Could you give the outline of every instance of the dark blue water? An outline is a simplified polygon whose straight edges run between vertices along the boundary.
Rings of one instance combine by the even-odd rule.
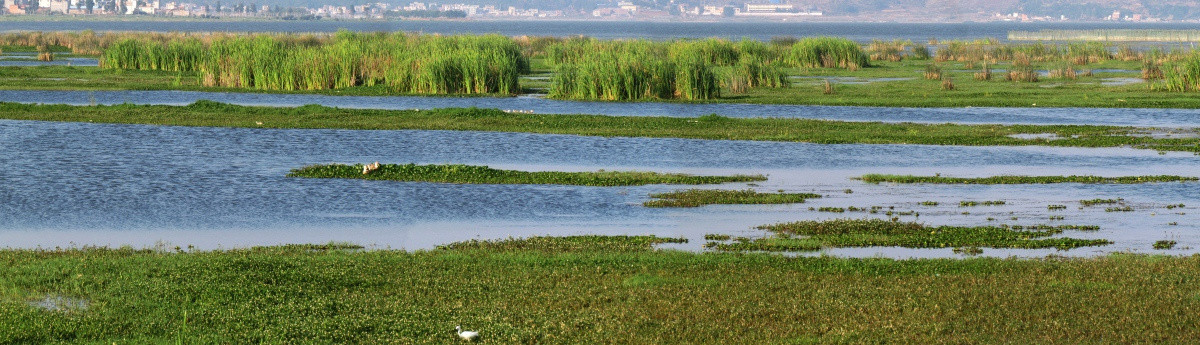
[[[446,34],[479,33],[497,33],[510,36],[560,36],[583,35],[600,38],[643,38],[657,40],[716,37],[735,39],[747,38],[765,41],[777,36],[840,36],[863,42],[875,39],[906,39],[922,43],[932,38],[943,40],[994,38],[1005,40],[1009,31],[1018,30],[1027,31],[1049,29],[1083,30],[1094,29],[1195,29],[1194,24],[1182,23],[1025,23],[1005,22],[948,24],[944,23],[869,23],[783,22],[761,23],[733,22],[630,22],[608,21],[422,21],[279,21],[245,22],[191,21],[0,21],[0,31],[80,31],[84,30],[109,31],[211,32],[216,31],[245,32],[331,32],[343,29],[354,31],[405,31]]]
[[[92,104],[151,104],[184,105],[203,99],[242,105],[291,107],[312,104],[346,108],[387,109],[424,109],[454,107],[476,107],[528,111],[547,114],[596,114],[620,116],[665,116],[694,117],[711,114],[735,117],[804,118],[855,121],[915,122],[938,123],[1061,124],[1086,124],[1161,127],[1195,127],[1200,124],[1200,110],[1190,109],[1052,108],[904,108],[739,104],[710,104],[631,102],[591,102],[555,100],[536,97],[467,97],[337,96],[302,94],[231,93],[178,91],[78,91],[0,90],[0,101],[30,103],[87,105]]]
[[[0,220],[0,242],[7,246],[122,245],[146,246],[161,242],[206,248],[338,240],[389,247],[422,248],[463,239],[535,235],[608,234],[652,234],[690,237],[696,249],[705,233],[755,233],[754,225],[793,220],[868,216],[827,214],[807,211],[807,207],[892,205],[909,210],[922,200],[939,200],[943,207],[920,209],[920,220],[941,224],[988,224],[987,218],[1022,217],[1016,224],[1045,223],[1047,203],[1077,205],[1079,199],[1122,197],[1139,207],[1136,213],[1109,213],[1093,209],[1065,211],[1071,224],[1106,224],[1106,231],[1075,236],[1102,236],[1119,242],[1100,251],[1136,250],[1165,235],[1195,247],[1200,245],[1197,217],[1188,209],[1169,212],[1162,207],[1171,202],[1200,206],[1195,184],[999,186],[899,186],[866,184],[848,179],[866,173],[944,174],[958,176],[1005,174],[1090,174],[1111,175],[1170,174],[1200,176],[1200,156],[1121,149],[1070,149],[888,145],[821,145],[797,143],[594,137],[475,132],[417,131],[278,130],[0,121]],[[597,187],[516,185],[470,185],[286,178],[289,169],[317,163],[372,163],[463,163],[526,170],[644,170],[708,174],[763,173],[771,179],[758,185],[732,184],[719,187],[816,192],[827,196],[806,204],[773,206],[718,206],[681,210],[646,209],[640,206],[649,193],[677,189],[673,186]],[[971,215],[963,215],[958,200],[1010,200],[1007,207],[970,209]],[[868,256],[878,253],[873,249],[848,254]],[[909,255],[944,255],[937,251],[928,251]]]

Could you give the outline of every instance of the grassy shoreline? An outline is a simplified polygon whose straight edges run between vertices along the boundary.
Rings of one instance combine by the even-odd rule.
[[[823,144],[904,144],[982,146],[1126,147],[1167,151],[1200,152],[1200,138],[1156,138],[1140,135],[1144,128],[1104,126],[1064,125],[985,125],[852,122],[807,119],[733,118],[711,115],[693,118],[655,117],[628,117],[593,115],[512,114],[490,109],[382,110],[344,109],[310,105],[295,108],[238,106],[209,101],[200,101],[187,106],[141,105],[83,106],[0,103],[0,115],[2,119],[191,126],[299,129],[411,130],[446,130],[508,132],[616,137],[631,137],[804,142]],[[1062,139],[1021,139],[1010,136],[1018,134],[1041,134],[1051,133]]]
[[[700,176],[681,174],[668,174],[652,172],[625,171],[571,172],[533,172],[493,169],[485,166],[451,165],[381,164],[376,169],[365,173],[363,165],[328,164],[330,165],[313,165],[292,170],[287,177],[356,179],[471,184],[539,184],[601,186],[636,186],[652,184],[717,184],[731,182],[753,182],[767,180],[763,175]]]
[[[902,62],[851,72],[832,69],[813,69],[806,72],[792,70],[791,75],[806,78],[793,80],[790,88],[752,88],[743,93],[725,93],[722,97],[708,100],[657,99],[615,101],[609,102],[725,103],[928,108],[955,107],[1048,108],[1076,107],[1081,108],[1153,108],[1200,109],[1200,99],[1191,94],[1147,89],[1146,85],[1102,86],[1100,78],[1137,78],[1136,72],[1113,73],[1107,72],[1099,76],[1066,81],[1045,81],[1037,83],[1019,83],[973,80],[970,75],[975,72],[957,63],[948,63],[943,66],[946,75],[952,77],[956,86],[955,91],[942,91],[940,82],[923,80],[919,72],[923,65],[915,62]],[[198,74],[194,72],[115,70],[76,66],[44,66],[40,67],[0,67],[0,90],[162,90],[278,94],[308,94],[362,96],[415,96],[438,97],[511,96],[506,94],[458,94],[432,95],[398,92],[379,85],[319,90],[262,90],[232,87],[206,87],[197,83]],[[868,81],[860,84],[834,84],[835,93],[825,95],[821,83],[827,79],[836,80],[840,78]],[[1096,68],[1137,70],[1141,67],[1122,62],[1097,64]],[[530,87],[545,85],[534,82],[522,81],[523,93],[534,92]],[[896,78],[889,81],[869,82],[880,78]],[[1048,65],[1039,68],[1054,68]]]
[[[906,343],[1091,343],[1130,342],[1185,343],[1200,337],[1200,314],[1188,312],[1200,307],[1200,256],[1176,257],[1117,254],[1089,259],[998,259],[992,258],[893,260],[887,259],[793,258],[762,254],[693,253],[647,250],[654,239],[571,238],[483,243],[429,251],[351,251],[291,246],[205,252],[161,252],[125,249],[45,250],[2,250],[0,272],[0,343],[294,343],[298,342],[443,344],[457,341],[452,331],[456,324],[482,333],[481,343],[718,343],[761,344],[901,342]]]

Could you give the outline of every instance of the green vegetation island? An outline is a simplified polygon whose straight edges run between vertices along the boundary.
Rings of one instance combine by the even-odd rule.
[[[812,193],[786,193],[782,191],[775,193],[765,193],[752,190],[718,190],[690,189],[664,193],[656,193],[649,196],[654,199],[642,204],[647,207],[698,207],[706,205],[723,204],[782,204],[803,203],[808,199],[821,198],[821,195]]]
[[[478,166],[451,164],[439,165],[397,164],[375,164],[366,165],[360,164],[353,165],[337,164],[313,165],[292,170],[288,177],[358,179],[473,184],[543,184],[597,186],[634,186],[652,184],[715,184],[731,182],[750,182],[765,181],[766,177],[759,175],[700,176],[682,174],[667,174],[651,172],[624,171],[570,172],[542,171],[534,172],[495,169],[484,166]]]
[[[1200,178],[1169,175],[1109,177],[1093,176],[999,176],[972,178],[946,177],[939,176],[890,175],[882,174],[869,174],[856,178],[865,182],[878,184],[882,182],[908,184],[916,183],[931,184],[1042,184],[1065,183],[1106,184],[1130,184],[1198,181]]]
[[[455,325],[480,333],[480,344],[677,343],[723,343],[730,344],[907,343],[1186,343],[1200,337],[1200,314],[1190,312],[1200,306],[1200,256],[1161,256],[1118,254],[1089,258],[1006,259],[986,258],[897,260],[783,256],[751,253],[697,253],[651,249],[655,243],[682,241],[673,238],[583,236],[463,242],[423,251],[360,250],[344,245],[301,245],[212,251],[108,249],[0,250],[0,334],[0,343],[376,343],[445,344],[458,342]]]
[[[35,48],[52,60],[57,53],[98,57],[100,67],[54,66],[0,68],[0,89],[145,90],[176,90],[328,94],[347,95],[507,96],[534,93],[557,99],[608,101],[704,102],[907,107],[1063,107],[1200,108],[1200,55],[1183,48],[1146,50],[1107,42],[1003,43],[993,39],[970,41],[875,41],[865,45],[836,37],[778,38],[769,42],[722,39],[654,41],[484,35],[441,36],[406,33],[355,33],[344,31],[330,34],[140,33],[9,33],[0,35],[0,50]]]
[[[822,144],[907,144],[985,146],[1120,147],[1165,151],[1200,152],[1200,138],[1161,138],[1145,135],[1146,128],[1078,125],[990,125],[853,122],[804,119],[732,118],[710,115],[697,118],[530,114],[510,113],[494,109],[460,108],[425,110],[391,110],[345,109],[311,105],[293,108],[277,107],[240,106],[208,101],[199,101],[186,106],[124,104],[107,106],[42,105],[0,102],[0,119],[193,126],[308,129],[318,128],[372,130],[448,130],[510,132],[618,137],[680,138],[714,140],[746,140],[817,143]],[[1027,139],[1016,137],[1021,134],[1052,134],[1060,139],[1035,138]]]

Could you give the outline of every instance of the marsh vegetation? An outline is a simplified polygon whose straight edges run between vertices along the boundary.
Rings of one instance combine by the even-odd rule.
[[[381,164],[376,170],[364,174],[362,165],[329,164],[325,165],[313,165],[292,170],[288,177],[358,179],[471,184],[543,184],[601,186],[628,186],[654,184],[713,184],[736,182],[765,181],[766,177],[759,175],[705,176],[629,171],[565,172],[552,172],[548,171],[532,172],[495,169],[484,166],[456,165]]]

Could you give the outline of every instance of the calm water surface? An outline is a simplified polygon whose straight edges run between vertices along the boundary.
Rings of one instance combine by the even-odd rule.
[[[837,36],[865,42],[875,39],[905,39],[923,43],[934,37],[941,40],[993,38],[1005,40],[1008,32],[1013,30],[1032,31],[1048,29],[1085,30],[1092,29],[1195,29],[1194,24],[1182,23],[1021,23],[1007,22],[950,24],[928,23],[856,23],[788,22],[760,23],[732,22],[703,23],[693,22],[554,21],[324,21],[275,21],[253,22],[185,21],[88,21],[0,22],[0,31],[125,31],[202,32],[222,31],[239,32],[332,32],[342,29],[354,31],[403,31],[448,34],[483,33],[497,33],[510,36],[560,36],[583,35],[600,38],[642,38],[658,40],[716,37],[735,39],[747,38],[765,41],[777,36]]]
[[[1149,252],[1153,240],[1174,239],[1183,247],[1170,253],[1192,253],[1200,244],[1195,208],[1200,205],[1195,182],[1136,185],[919,186],[871,185],[849,179],[865,173],[940,174],[962,176],[1005,174],[1088,174],[1111,175],[1170,174],[1200,176],[1200,156],[1121,149],[1084,149],[886,145],[819,145],[799,143],[591,137],[477,132],[419,131],[274,130],[10,121],[0,121],[0,211],[0,237],[6,247],[113,245],[149,246],[158,242],[207,248],[334,241],[347,241],[379,247],[418,249],[465,239],[536,235],[645,234],[688,237],[692,241],[681,248],[699,250],[704,233],[763,236],[754,226],[784,221],[873,216],[865,214],[832,214],[809,211],[807,207],[888,206],[921,212],[919,217],[902,217],[932,224],[1101,224],[1099,232],[1067,232],[1067,236],[1112,239],[1116,245],[1067,251],[1014,251],[985,249],[985,255],[1090,255],[1118,251]],[[644,170],[706,174],[763,173],[771,179],[758,185],[730,184],[718,187],[821,193],[827,197],[804,204],[772,206],[712,206],[693,209],[649,209],[640,206],[649,193],[673,190],[677,186],[595,187],[516,185],[470,185],[286,178],[289,169],[316,163],[375,161],[386,163],[459,163],[527,170]],[[951,256],[949,250],[870,248],[833,250],[828,253],[851,256]],[[1079,209],[1077,200],[1121,197],[1137,211],[1112,213],[1096,207]],[[961,200],[1007,200],[1007,206],[958,208]],[[1069,205],[1066,211],[1047,212],[1048,204]],[[1166,210],[1166,204],[1186,203],[1187,209]],[[942,202],[937,208],[916,205],[926,200]],[[1049,221],[1050,214],[1065,216],[1065,221]]]

